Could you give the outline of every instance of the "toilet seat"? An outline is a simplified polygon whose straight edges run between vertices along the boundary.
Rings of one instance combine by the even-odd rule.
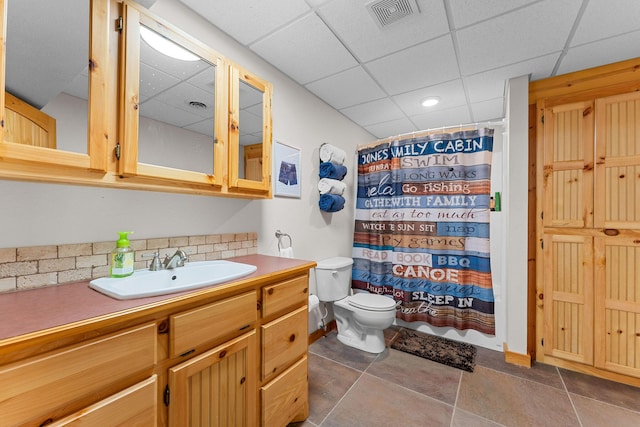
[[[363,310],[374,311],[387,311],[395,309],[396,303],[393,299],[376,294],[364,293],[357,293],[348,297],[347,300],[348,304]]]

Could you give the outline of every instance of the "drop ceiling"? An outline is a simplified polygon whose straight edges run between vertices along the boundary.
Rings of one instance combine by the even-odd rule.
[[[405,15],[384,26],[369,9],[370,0],[178,0],[276,67],[350,119],[378,138],[432,128],[500,120],[505,116],[505,87],[508,79],[525,75],[536,80],[640,56],[640,0],[385,0],[376,6],[391,15]],[[436,107],[422,108],[421,100],[436,95],[441,101]],[[418,10],[405,14],[407,6]]]

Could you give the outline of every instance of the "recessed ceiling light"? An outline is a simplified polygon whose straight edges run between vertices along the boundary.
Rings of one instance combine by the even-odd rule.
[[[425,99],[424,99],[421,104],[425,107],[431,107],[437,105],[440,101],[441,100],[437,97],[429,97]]]
[[[145,27],[141,26],[140,31],[141,38],[150,46],[157,51],[172,58],[187,61],[198,61],[200,58],[182,47],[151,30]]]

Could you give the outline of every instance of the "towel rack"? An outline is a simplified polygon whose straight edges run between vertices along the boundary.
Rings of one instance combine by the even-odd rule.
[[[278,249],[280,250],[284,249],[283,245],[282,244],[282,239],[286,236],[289,240],[289,245],[287,246],[291,247],[292,245],[292,239],[290,235],[286,233],[282,233],[280,230],[276,230],[275,235],[278,240]]]

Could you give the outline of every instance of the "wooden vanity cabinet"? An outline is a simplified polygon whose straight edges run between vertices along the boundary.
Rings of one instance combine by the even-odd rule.
[[[308,415],[307,342],[308,267],[310,263],[286,273],[280,272],[182,296],[101,317],[59,327],[29,336],[15,337],[0,344],[0,426],[78,425],[100,427],[120,425],[146,426],[174,426],[283,427],[291,422],[304,420]]]

